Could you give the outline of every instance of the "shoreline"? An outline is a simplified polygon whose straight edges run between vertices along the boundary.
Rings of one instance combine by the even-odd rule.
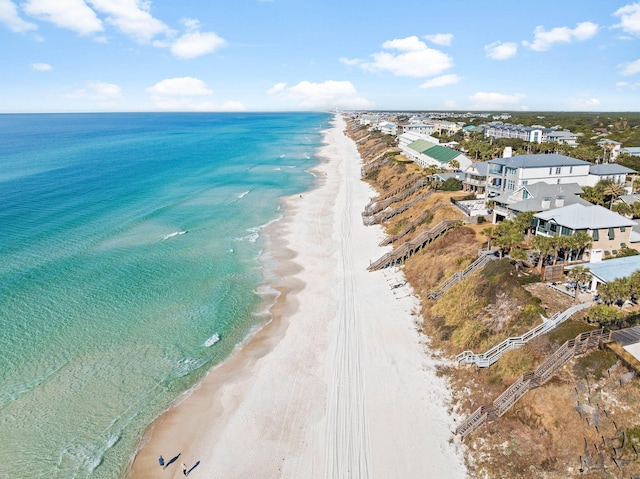
[[[126,471],[126,478],[155,478],[159,469],[157,458],[161,454],[168,460],[180,453],[178,460],[162,473],[166,477],[182,477],[180,463],[184,461],[200,477],[429,477],[467,477],[460,445],[451,440],[450,392],[445,380],[440,378],[415,324],[416,300],[408,286],[391,290],[389,281],[399,281],[392,271],[367,272],[368,262],[386,250],[377,246],[381,229],[362,226],[360,212],[374,191],[359,178],[361,161],[354,142],[344,135],[344,119],[336,114],[318,153],[319,163],[310,170],[317,180],[311,191],[283,199],[283,219],[266,229],[265,249],[279,280],[271,286],[279,293],[270,309],[271,319],[220,365],[214,367],[199,384],[184,394],[147,428]]]

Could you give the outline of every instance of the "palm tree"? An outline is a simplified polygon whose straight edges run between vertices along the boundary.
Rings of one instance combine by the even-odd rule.
[[[628,217],[632,215],[632,209],[630,205],[623,201],[621,201],[612,206],[611,210],[618,214],[623,216]]]
[[[578,266],[571,269],[568,274],[568,277],[575,282],[574,298],[577,302],[577,296],[579,288],[584,284],[585,284],[591,279],[590,269],[582,266]]]
[[[538,252],[539,259],[538,264],[539,273],[542,274],[542,271],[544,260],[549,253],[555,249],[552,243],[552,238],[545,236],[539,235],[535,235],[532,240],[532,245],[534,249]]]
[[[489,226],[480,231],[480,233],[486,236],[487,240],[487,250],[491,250],[491,242],[495,237],[495,229],[493,226]]]
[[[532,226],[532,222],[535,213],[532,211],[523,212],[518,214],[514,220],[520,230],[527,235],[526,242],[529,243],[530,239],[531,232],[533,228]]]
[[[587,233],[583,231],[578,231],[572,235],[574,247],[578,250],[578,257],[581,257],[585,250],[590,247],[593,243],[593,238]]]
[[[517,273],[519,270],[522,265],[528,258],[526,250],[521,248],[517,247],[511,250],[509,254],[509,258],[514,261],[516,270]]]
[[[605,187],[604,192],[605,196],[610,196],[610,209],[612,209],[613,201],[617,198],[625,193],[624,187],[620,183],[611,182]]]

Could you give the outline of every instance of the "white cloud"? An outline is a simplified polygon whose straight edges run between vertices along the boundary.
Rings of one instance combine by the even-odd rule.
[[[182,77],[178,78],[165,79],[146,89],[147,91],[153,95],[162,96],[187,96],[191,97],[196,96],[201,96],[212,95],[213,93],[206,85],[203,81],[197,78],[189,77]]]
[[[52,69],[52,67],[50,64],[44,63],[35,63],[33,64],[32,65],[32,69],[36,71],[48,71]]]
[[[456,74],[448,74],[444,75],[431,79],[421,85],[420,84],[420,88],[424,89],[436,87],[440,87],[454,84],[458,83],[462,78]]]
[[[200,24],[198,20],[192,19],[184,19],[183,23],[187,28],[187,32],[176,40],[171,46],[170,49],[173,55],[179,58],[185,59],[189,59],[201,56],[212,52],[226,43],[224,39],[212,32],[200,32]]]
[[[105,82],[96,81],[94,82],[87,82],[85,88],[80,88],[66,95],[68,98],[75,99],[88,99],[103,102],[107,102],[115,100],[121,97],[121,88],[117,85]]]
[[[362,62],[359,66],[368,71],[387,71],[392,73],[396,76],[415,77],[425,77],[438,75],[453,66],[453,62],[450,56],[438,50],[430,48],[415,36],[402,39],[395,39],[383,43],[382,47],[387,50],[396,50],[400,53],[379,52],[372,55],[374,62]]]
[[[37,26],[20,18],[15,4],[10,0],[0,0],[0,24],[4,24],[6,26],[12,31],[20,33],[32,30],[36,30]]]
[[[159,109],[169,111],[218,111],[222,109],[216,106],[209,98],[214,94],[201,79],[191,77],[174,78],[165,79],[146,89],[146,91],[151,94],[152,101]],[[234,105],[238,109],[239,103],[230,102],[229,105]]]
[[[624,81],[620,81],[622,82],[617,82],[615,86],[619,89],[627,89],[635,90],[639,88],[640,88],[640,82],[631,83]]]
[[[87,0],[94,8],[102,13],[107,15],[106,21],[123,33],[140,43],[148,43],[156,36],[160,34],[170,34],[171,32],[168,26],[161,21],[153,17],[150,12],[150,8],[151,2],[146,0]]]
[[[331,80],[320,83],[314,83],[307,81],[303,81],[291,87],[287,88],[285,83],[278,83],[268,91],[272,94],[289,99],[297,103],[298,108],[306,110],[327,110],[336,108],[341,109],[364,109],[373,107],[373,103],[360,96],[353,85],[348,81],[338,81]]]
[[[246,108],[244,104],[240,102],[236,101],[228,101],[221,106],[219,110],[222,111],[229,112],[233,111],[234,112],[246,111]]]
[[[484,49],[488,58],[496,60],[504,60],[512,57],[516,55],[518,47],[516,43],[512,42],[507,42],[503,43],[498,41],[485,46]]]
[[[620,28],[625,32],[636,36],[640,36],[640,2],[623,6],[612,15],[620,17],[620,23],[615,25],[614,28]]]
[[[634,75],[635,74],[640,73],[640,59],[634,61],[625,63],[617,66],[621,69],[621,75],[626,76]]]
[[[496,110],[510,107],[513,108],[525,98],[525,95],[520,93],[512,94],[506,94],[491,92],[477,92],[469,98],[472,104],[471,108],[481,110]]]
[[[576,25],[574,29],[566,27],[556,27],[546,32],[542,26],[537,26],[534,31],[534,38],[533,42],[523,41],[522,44],[529,49],[536,51],[545,51],[550,49],[554,43],[570,43],[576,41],[584,41],[594,36],[598,32],[599,26],[591,22],[583,22]]]
[[[433,43],[438,45],[447,46],[451,45],[454,35],[449,33],[445,34],[439,33],[440,34],[426,35],[424,37],[425,39]]]
[[[342,63],[349,66],[355,66],[359,65],[363,63],[363,60],[359,59],[350,59],[343,57],[342,57],[338,60]]]
[[[280,82],[275,85],[270,89],[266,92],[269,94],[274,95],[284,91],[286,87],[286,83],[284,82]]]
[[[101,21],[93,10],[82,0],[27,0],[22,6],[26,13],[36,18],[53,23],[59,27],[68,29],[76,32],[81,35],[88,35],[103,31],[103,26]]]
[[[586,99],[579,99],[572,102],[571,108],[575,110],[591,110],[596,108],[600,106],[600,101],[595,98],[590,98]]]

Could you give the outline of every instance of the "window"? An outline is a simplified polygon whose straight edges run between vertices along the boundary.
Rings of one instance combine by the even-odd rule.
[[[553,168],[549,168],[549,175],[552,175],[553,173]]]
[[[557,167],[555,173],[557,174],[555,175],[560,175],[561,173],[561,167]]]
[[[614,228],[609,228],[608,231],[608,236],[609,240],[611,240],[615,239]]]
[[[621,226],[620,228],[620,232],[624,232],[626,231],[626,227],[625,226]]]
[[[510,191],[514,191],[515,189],[515,181],[513,180],[508,180],[506,183],[506,190]]]
[[[572,165],[569,170],[569,174],[572,174],[573,170],[573,169]]]
[[[594,241],[598,241],[599,239],[599,230],[593,230],[592,234],[592,238]]]

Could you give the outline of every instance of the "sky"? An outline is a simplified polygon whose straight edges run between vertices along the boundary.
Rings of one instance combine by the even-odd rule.
[[[0,113],[135,111],[210,111],[447,110],[470,111],[640,111],[640,2],[617,0],[541,0],[526,3],[509,0],[387,1],[367,0],[27,0],[0,0]]]

